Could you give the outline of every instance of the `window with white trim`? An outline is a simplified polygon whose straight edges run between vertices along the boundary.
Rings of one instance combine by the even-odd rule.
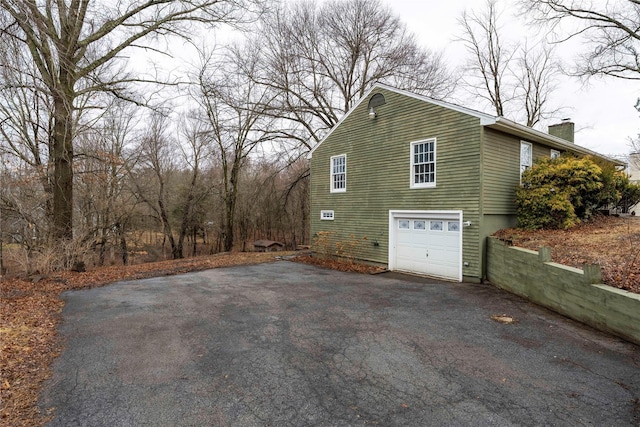
[[[532,144],[527,142],[521,141],[520,148],[520,177],[524,171],[532,166],[533,154],[533,149]]]
[[[331,157],[331,175],[330,192],[346,192],[346,154],[335,156]]]
[[[550,149],[550,158],[553,159],[559,158],[561,154],[560,151],[552,149]]]
[[[320,215],[320,219],[323,220],[334,220],[334,210],[321,210]]]
[[[416,188],[435,187],[436,183],[436,138],[425,140],[412,142],[410,147],[411,153],[411,175],[410,188]]]

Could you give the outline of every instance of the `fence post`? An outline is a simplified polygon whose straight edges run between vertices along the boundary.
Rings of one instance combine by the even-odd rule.
[[[552,251],[551,247],[545,246],[539,248],[538,253],[538,258],[540,263],[551,262],[551,259]]]
[[[585,263],[583,266],[584,275],[586,283],[590,285],[593,284],[598,284],[602,283],[602,278],[601,269],[600,265],[596,264],[589,264]]]

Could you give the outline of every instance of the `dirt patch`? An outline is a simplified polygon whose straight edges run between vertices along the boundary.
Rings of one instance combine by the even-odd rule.
[[[292,252],[272,253],[232,253],[145,264],[99,268],[80,273],[63,272],[42,276],[3,279],[0,283],[0,425],[9,427],[20,426],[42,426],[48,419],[47,414],[40,413],[36,405],[43,382],[51,375],[50,364],[61,351],[61,343],[57,338],[57,329],[64,304],[60,296],[63,291],[101,286],[118,281],[170,275],[221,267],[271,262],[282,256],[291,256]]]
[[[600,264],[604,283],[608,285],[640,294],[640,217],[599,217],[593,221],[579,225],[569,230],[546,230],[530,231],[515,229],[504,229],[493,235],[512,245],[538,251],[539,247],[548,246],[552,248],[552,260],[558,263],[575,267],[582,268],[584,264]]]

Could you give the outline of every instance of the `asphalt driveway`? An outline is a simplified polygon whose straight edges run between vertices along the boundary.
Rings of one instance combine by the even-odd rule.
[[[374,425],[386,426],[471,425],[479,426],[548,425],[638,426],[640,422],[640,347],[593,330],[488,285],[448,283],[409,278],[342,273],[286,261],[276,263],[219,269],[177,276],[126,282],[89,290],[67,292],[61,332],[66,347],[54,365],[54,372],[40,399],[41,408],[56,415],[50,426],[331,426]],[[513,316],[518,322],[504,325],[490,319],[495,313]]]

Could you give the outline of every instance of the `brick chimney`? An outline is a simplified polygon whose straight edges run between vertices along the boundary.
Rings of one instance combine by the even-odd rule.
[[[548,133],[553,136],[555,136],[570,142],[574,144],[574,132],[575,126],[569,117],[565,119],[562,119],[561,123],[556,124],[548,126]]]

